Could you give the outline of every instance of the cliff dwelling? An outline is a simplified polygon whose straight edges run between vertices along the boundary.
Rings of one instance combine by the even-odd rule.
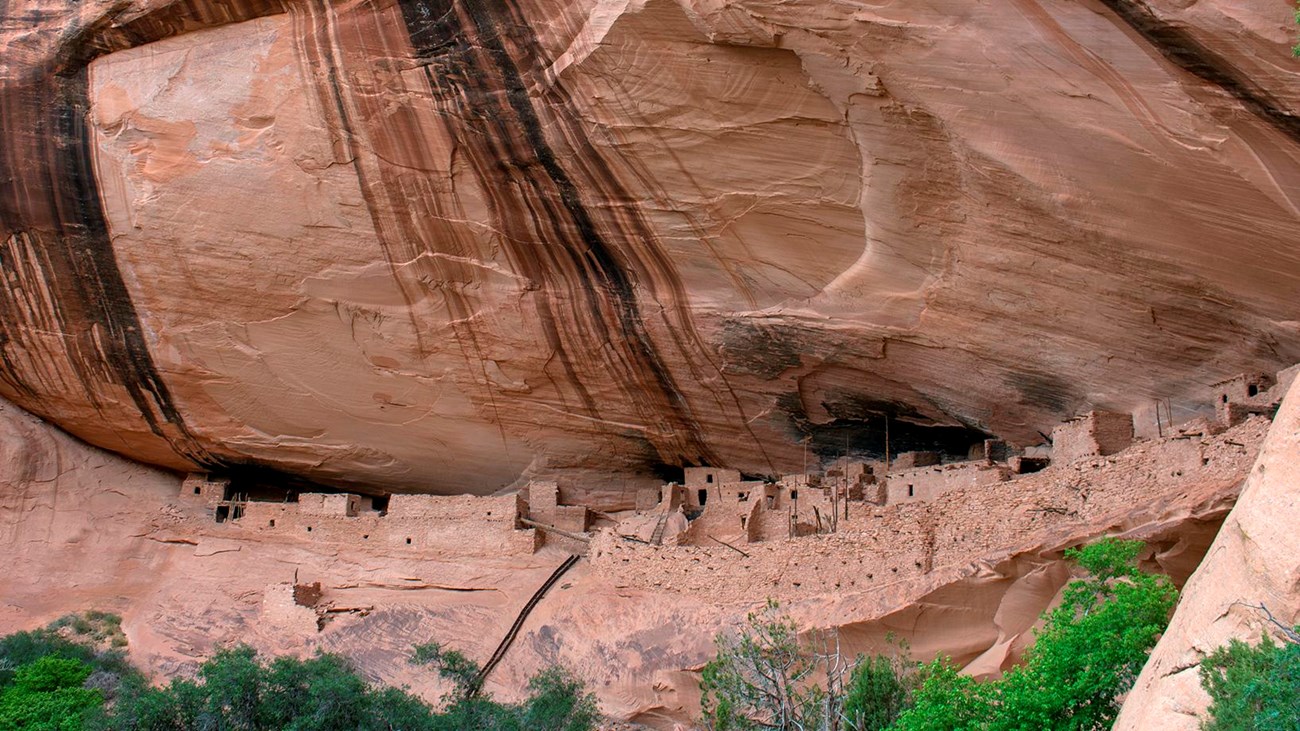
[[[340,656],[367,689],[434,715],[459,699],[526,718],[536,678],[563,671],[594,697],[599,719],[580,731],[694,731],[709,725],[703,670],[771,599],[800,630],[794,639],[866,658],[898,654],[893,670],[949,657],[960,678],[994,683],[1023,661],[1082,570],[1072,550],[1112,540],[1141,542],[1131,562],[1182,592],[1144,669],[1124,667],[1122,693],[1078,707],[1120,713],[1115,731],[1193,731],[1207,721],[1212,649],[1300,624],[1296,501],[1300,336],[1300,28],[1292,1],[937,2],[426,0],[371,2],[109,0],[0,1],[0,549],[0,637],[33,630],[97,644],[87,663],[116,647],[159,694],[245,643],[268,661]],[[95,667],[76,690],[111,715],[122,698]],[[76,635],[83,613],[117,617],[115,631]],[[0,646],[0,702],[19,671]],[[433,664],[465,659],[458,681]]]

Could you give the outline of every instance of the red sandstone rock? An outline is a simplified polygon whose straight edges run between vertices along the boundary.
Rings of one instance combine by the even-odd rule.
[[[586,484],[617,502],[631,490],[609,474],[645,475],[652,466],[709,463],[770,475],[799,468],[806,435],[817,453],[880,452],[885,414],[894,414],[894,450],[945,445],[962,451],[989,433],[1023,444],[1088,407],[1126,411],[1166,398],[1183,415],[1203,404],[1207,385],[1230,373],[1300,361],[1294,294],[1300,286],[1300,76],[1288,50],[1294,31],[1287,4],[1270,0],[862,3],[687,0],[301,2],[297,0],[10,0],[0,24],[0,393],[94,443],[147,462],[182,469],[264,467],[369,490],[490,492],[527,474],[586,467]]]

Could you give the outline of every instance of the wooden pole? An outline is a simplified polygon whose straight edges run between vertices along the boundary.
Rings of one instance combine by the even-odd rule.
[[[746,552],[727,542],[721,540],[711,535],[706,534],[710,539],[727,547],[735,551],[748,558],[751,555]]]
[[[526,518],[518,518],[520,523],[531,526],[538,529],[553,533],[576,540],[584,542],[590,542],[591,538],[580,534],[574,533],[552,526],[536,522]]]
[[[887,474],[890,470],[890,442],[889,425],[890,419],[888,414],[886,414],[885,433],[885,471]]]

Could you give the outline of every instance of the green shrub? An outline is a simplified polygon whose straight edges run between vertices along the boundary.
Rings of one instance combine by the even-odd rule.
[[[701,676],[702,704],[705,724],[713,731],[752,731],[758,729],[789,731],[812,726],[822,694],[820,687],[809,681],[818,667],[812,654],[800,644],[798,627],[790,618],[782,614],[777,603],[770,600],[762,611],[749,614],[746,625],[736,633],[726,633],[716,636],[717,656],[703,667]]]
[[[1300,58],[1300,41],[1292,48],[1293,56]],[[1296,23],[1300,25],[1300,6],[1295,11],[1294,15]]]
[[[415,731],[435,728],[430,707],[403,693],[371,688],[340,656],[323,654],[304,660],[284,656],[264,663],[250,647],[240,647],[219,652],[201,666],[195,680],[178,679],[161,688],[151,688],[139,681],[124,689],[104,727],[124,731],[187,731],[193,729],[228,729],[235,731],[379,731],[398,727]],[[395,714],[402,718],[401,726],[391,724]]]
[[[769,600],[762,611],[749,614],[745,625],[737,631],[720,634],[715,639],[718,655],[703,667],[701,677],[703,724],[713,731],[879,731],[888,727],[908,704],[919,681],[918,664],[904,659],[905,646],[892,656],[858,657],[852,662],[845,662],[831,634],[814,632],[805,637],[796,623],[781,612],[778,603]]]
[[[79,660],[47,655],[21,666],[14,672],[11,683],[0,694],[0,730],[21,729],[25,731],[82,731],[86,716],[99,708],[103,702],[101,691],[81,687],[94,670],[88,663]]]
[[[441,731],[458,731],[462,729],[479,729],[483,731],[589,731],[595,728],[599,717],[595,697],[585,691],[583,685],[566,670],[556,667],[543,671],[529,681],[530,697],[521,705],[503,704],[481,695],[478,683],[481,667],[457,650],[446,648],[435,642],[416,646],[410,660],[413,664],[429,666],[452,685],[452,689],[444,698],[445,708],[436,720],[435,727]]]
[[[917,671],[917,664],[904,660],[901,653],[892,657],[874,656],[859,658],[846,685],[843,713],[846,728],[852,731],[883,731],[891,726],[912,701],[912,696],[922,677]]]
[[[1202,728],[1206,731],[1271,731],[1277,729],[1300,729],[1300,645],[1290,642],[1276,644],[1266,635],[1258,645],[1253,646],[1236,639],[1211,653],[1201,664],[1201,682],[1212,701]]]
[[[0,731],[297,731],[591,731],[599,719],[595,700],[571,674],[559,668],[548,669],[530,680],[528,700],[519,705],[503,704],[471,693],[479,667],[459,652],[432,645],[417,648],[415,661],[434,665],[458,687],[440,713],[403,689],[372,687],[339,655],[323,654],[304,660],[284,656],[267,662],[248,646],[221,651],[200,666],[194,679],[177,679],[163,687],[151,687],[118,650],[97,650],[90,644],[122,637],[119,617],[99,612],[64,617],[44,629],[0,637]]]

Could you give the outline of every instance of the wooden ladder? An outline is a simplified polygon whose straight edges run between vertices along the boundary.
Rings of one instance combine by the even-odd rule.
[[[473,697],[479,693],[488,676],[504,657],[529,615],[549,590],[558,582],[561,577],[579,561],[581,557],[577,555],[572,555],[559,566],[537,590],[521,610],[511,627],[490,658],[474,679],[469,695]]]

